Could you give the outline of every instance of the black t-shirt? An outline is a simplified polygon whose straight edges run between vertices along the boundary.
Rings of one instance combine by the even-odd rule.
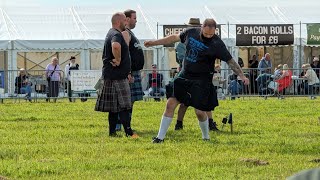
[[[144,63],[144,56],[142,48],[139,41],[134,34],[130,29],[126,29],[127,32],[131,35],[131,39],[129,45],[129,49],[131,61],[131,70],[133,71],[137,71],[143,69]]]
[[[222,40],[216,35],[211,38],[206,38],[200,35],[200,31],[201,33],[201,28],[189,28],[180,34],[181,42],[186,45],[186,55],[183,64],[182,73],[181,71],[180,76],[189,79],[206,79],[211,80],[213,74],[215,61],[217,59],[219,59],[226,62],[233,58],[232,57],[226,47]]]
[[[117,30],[113,28],[111,28],[108,32],[106,36],[103,53],[102,57],[103,63],[103,67],[102,71],[104,79],[115,80],[126,79],[130,71],[131,61],[130,63],[129,53],[129,49],[120,31]],[[121,61],[119,66],[115,67],[112,66],[111,61],[114,57],[112,51],[112,43],[114,42],[118,42],[121,46]]]

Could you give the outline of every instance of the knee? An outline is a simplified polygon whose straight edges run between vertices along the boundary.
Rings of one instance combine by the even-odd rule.
[[[203,121],[207,119],[207,115],[205,111],[203,111],[196,109],[195,114],[196,112],[196,115],[199,120],[199,121]]]
[[[166,110],[166,112],[171,114],[172,112],[172,115],[175,109],[178,104],[178,101],[172,98],[168,98],[170,99],[167,101],[166,108],[165,112]]]

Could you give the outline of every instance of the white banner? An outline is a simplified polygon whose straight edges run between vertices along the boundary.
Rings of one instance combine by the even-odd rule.
[[[71,72],[70,70],[71,76],[71,89],[75,91],[94,90],[96,89],[94,87],[97,82],[101,76],[102,75],[102,71],[100,70],[72,70]]]

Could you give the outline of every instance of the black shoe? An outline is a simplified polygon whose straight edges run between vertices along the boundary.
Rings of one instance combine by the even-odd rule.
[[[87,98],[81,98],[81,102],[86,102],[87,100]]]
[[[108,134],[110,135],[108,136],[113,137],[119,137],[119,134],[118,136],[116,132],[113,132]]]
[[[183,125],[182,121],[177,121],[176,125],[175,126],[175,130],[182,130],[183,129]]]
[[[211,121],[211,123],[209,120],[209,130],[214,131],[219,131],[219,128],[218,130],[217,126],[216,122]]]
[[[163,140],[162,140],[156,137],[151,138],[153,139],[152,142],[153,143],[163,143],[165,141]]]
[[[203,141],[210,141],[210,139],[203,139]]]

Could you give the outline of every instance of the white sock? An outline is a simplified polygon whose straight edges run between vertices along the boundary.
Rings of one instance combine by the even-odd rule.
[[[167,131],[172,121],[172,118],[170,117],[162,116],[162,119],[160,125],[159,131],[157,137],[159,139],[163,140],[165,137]]]
[[[207,118],[206,120],[202,122],[200,121],[199,120],[199,125],[201,129],[202,133],[202,138],[205,139],[210,139],[209,135],[208,120]]]

